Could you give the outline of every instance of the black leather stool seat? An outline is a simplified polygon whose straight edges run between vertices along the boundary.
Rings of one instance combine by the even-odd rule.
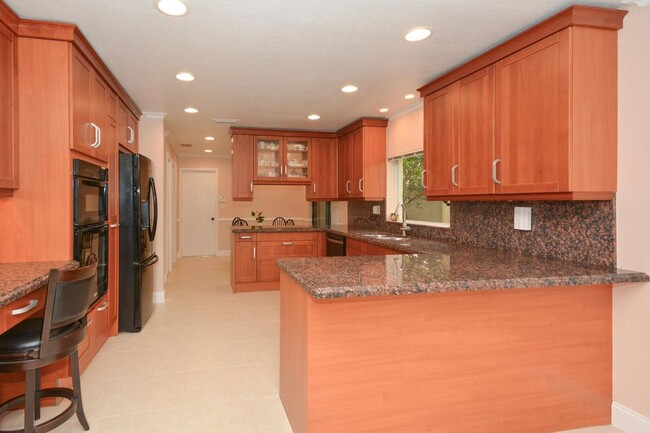
[[[22,321],[4,333],[0,335],[0,357],[5,359],[26,357],[31,353],[40,350],[43,325],[43,318],[36,318]],[[59,328],[53,329],[50,336],[51,340],[54,340],[65,337],[82,328],[82,321],[77,321]]]

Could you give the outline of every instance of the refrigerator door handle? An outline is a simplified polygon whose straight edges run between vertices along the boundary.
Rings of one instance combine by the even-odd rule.
[[[158,205],[157,194],[154,180],[151,176],[149,179],[148,192],[148,199],[150,203],[149,207],[149,211],[153,210],[153,214],[150,218],[149,229],[149,237],[150,241],[153,241],[155,237],[157,227],[158,211]]]
[[[156,263],[159,259],[159,258],[156,253],[153,253],[153,254],[141,262],[134,262],[134,265],[143,267],[147,267]]]

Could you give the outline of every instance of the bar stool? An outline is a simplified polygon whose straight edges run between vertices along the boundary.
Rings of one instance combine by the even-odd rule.
[[[25,394],[0,404],[0,414],[23,405],[25,413],[24,429],[11,431],[11,433],[42,433],[50,431],[59,426],[76,414],[85,431],[90,429],[83,410],[80,385],[78,346],[86,336],[87,322],[87,313],[92,294],[96,287],[96,263],[74,270],[60,270],[52,269],[50,273],[45,305],[44,317],[27,319],[0,335],[0,373],[25,371],[26,377]],[[40,389],[40,369],[69,356],[71,364],[73,388],[54,388]],[[70,406],[61,413],[37,426],[34,422],[40,418],[40,399],[58,397],[70,400]]]

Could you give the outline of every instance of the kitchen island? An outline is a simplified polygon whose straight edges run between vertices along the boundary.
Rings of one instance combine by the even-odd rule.
[[[612,388],[612,284],[650,280],[644,273],[587,267],[502,252],[440,243],[427,253],[381,256],[281,259],[281,338],[280,395],[294,433],[477,432],[548,432],[610,423]]]

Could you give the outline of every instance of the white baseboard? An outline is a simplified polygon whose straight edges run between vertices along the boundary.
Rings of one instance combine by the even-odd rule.
[[[216,254],[216,256],[221,257],[227,257],[231,255],[230,250],[218,250]]]
[[[154,304],[161,304],[165,303],[165,292],[163,291],[154,291],[153,294],[153,300]]]
[[[650,433],[650,419],[616,402],[612,402],[612,425],[617,428],[629,433]]]

